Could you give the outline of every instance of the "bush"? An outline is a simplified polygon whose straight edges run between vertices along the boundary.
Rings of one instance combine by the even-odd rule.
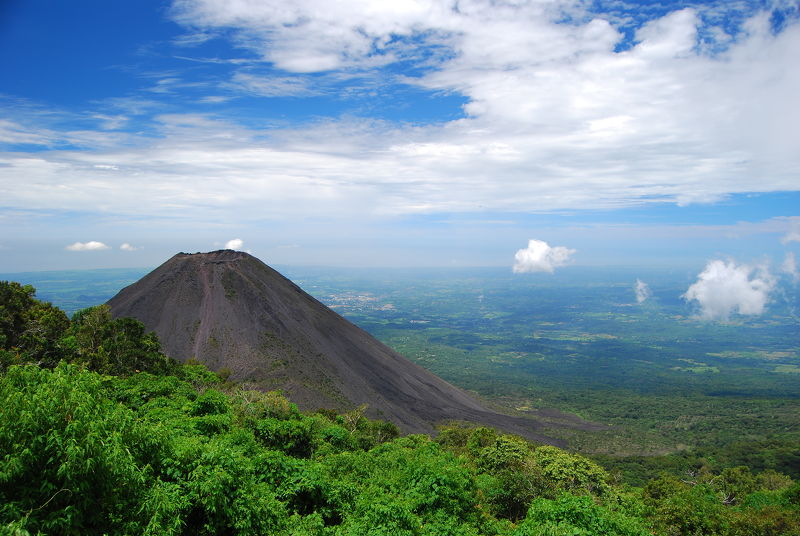
[[[648,536],[652,534],[638,520],[610,510],[594,503],[591,497],[565,494],[555,500],[545,499],[537,499],[531,506],[525,520],[514,533],[514,536],[548,536],[553,535],[576,536]]]
[[[312,454],[314,445],[312,429],[313,419],[304,417],[300,419],[282,420],[272,418],[262,419],[255,425],[254,430],[255,436],[265,447],[282,451],[292,456],[303,458],[309,458]]]
[[[27,531],[64,534],[81,534],[105,531],[116,533],[141,533],[146,526],[157,526],[169,534],[168,527],[161,526],[147,506],[156,503],[147,499],[160,487],[150,471],[150,462],[161,455],[160,433],[137,421],[131,411],[105,398],[101,377],[71,365],[61,364],[52,372],[32,366],[12,367],[0,381],[0,403],[3,409],[0,430],[0,452],[4,453],[0,465],[0,523],[24,519]]]

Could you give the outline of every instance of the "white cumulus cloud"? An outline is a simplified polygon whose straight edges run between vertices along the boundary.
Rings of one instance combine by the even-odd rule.
[[[636,295],[637,303],[642,303],[648,299],[652,294],[652,293],[648,285],[644,282],[637,278],[634,288]]]
[[[530,238],[527,248],[518,250],[515,255],[515,261],[513,268],[513,273],[540,272],[546,272],[553,273],[555,268],[566,265],[576,250],[561,246],[551,247],[547,242]]]
[[[700,307],[700,317],[709,320],[726,320],[734,313],[745,315],[759,315],[763,313],[775,285],[775,280],[765,268],[755,269],[746,265],[738,265],[733,261],[711,260],[682,297],[688,301],[696,301]]]
[[[224,249],[239,250],[241,250],[244,244],[243,240],[238,238],[235,238],[230,240],[225,244]]]
[[[121,250],[126,251],[135,251],[141,248],[137,247],[136,247],[126,242],[127,243],[123,243],[120,247]]]
[[[110,249],[108,245],[98,241],[90,241],[86,242],[76,242],[70,245],[66,246],[65,250],[74,251],[90,251]]]

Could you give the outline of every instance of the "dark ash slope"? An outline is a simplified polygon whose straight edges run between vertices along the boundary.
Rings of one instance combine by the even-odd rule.
[[[533,420],[511,417],[489,411],[469,395],[401,356],[303,291],[296,285],[251,255],[241,252],[223,250],[202,254],[178,254],[136,283],[124,289],[108,302],[115,317],[126,316],[137,318],[159,336],[166,354],[180,360],[195,357],[215,371],[227,366],[232,372],[232,378],[254,382],[262,389],[281,389],[303,409],[328,408],[346,410],[361,404],[368,404],[368,415],[394,422],[405,432],[432,432],[432,423],[447,420],[459,420],[483,423],[544,442],[557,443],[535,431],[542,426]]]

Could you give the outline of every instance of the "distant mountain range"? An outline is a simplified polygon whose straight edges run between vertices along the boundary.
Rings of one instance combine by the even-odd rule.
[[[553,445],[559,442],[540,433],[542,423],[533,419],[509,416],[491,411],[473,397],[398,354],[312,297],[292,282],[256,258],[244,252],[221,250],[208,253],[179,253],[137,282],[125,288],[108,302],[115,317],[128,316],[139,319],[160,337],[165,354],[182,361],[195,357],[213,370],[230,369],[233,379],[250,382],[265,390],[281,390],[303,409],[312,410],[323,407],[342,411],[367,403],[367,416],[393,421],[406,433],[430,433],[439,421],[466,421],[485,424]]]

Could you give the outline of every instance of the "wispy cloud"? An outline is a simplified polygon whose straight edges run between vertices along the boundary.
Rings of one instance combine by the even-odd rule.
[[[255,63],[252,59],[238,58],[216,58],[200,57],[178,56],[174,58],[188,61],[200,63],[222,64],[235,65],[239,65],[251,63]]]
[[[198,102],[206,104],[218,104],[230,101],[233,97],[228,96],[216,95],[208,95],[210,96],[201,97]]]
[[[115,115],[98,114],[93,114],[92,118],[98,120],[101,124],[101,128],[107,130],[115,130],[123,128],[127,123],[129,119],[127,116],[121,114]]]
[[[118,111],[127,115],[138,116],[148,114],[158,109],[163,108],[163,104],[149,97],[147,98],[135,96],[127,96],[125,97],[111,97],[98,102],[97,105],[104,109],[111,110],[116,116]]]
[[[52,145],[55,138],[57,138],[57,134],[48,129],[38,128],[23,125],[17,122],[5,119],[0,119],[0,144],[15,144],[48,145]]]
[[[785,256],[784,260],[781,266],[781,271],[786,274],[790,276],[795,282],[800,278],[800,271],[798,271],[798,267],[797,263],[796,258],[793,252],[788,252]]]
[[[140,247],[136,247],[126,242],[127,243],[123,243],[120,247],[121,250],[130,252],[135,251],[141,249]]]
[[[791,242],[800,242],[800,218],[796,217],[790,218],[790,228],[786,235],[781,240],[783,244],[787,244]]]
[[[514,273],[541,272],[553,273],[555,268],[563,266],[569,262],[570,258],[576,251],[562,246],[551,247],[547,242],[534,239],[530,239],[527,248],[518,250],[515,255],[515,262],[512,269]]]
[[[303,77],[294,77],[267,75],[260,76],[256,74],[241,72],[235,73],[227,87],[234,90],[264,97],[290,96],[299,97],[306,97],[320,94],[311,88],[307,79]]]
[[[203,88],[207,86],[207,84],[203,82],[192,82],[184,80],[177,76],[164,76],[155,80],[154,84],[147,89],[147,91],[157,94],[175,93],[188,88]]]
[[[86,242],[76,242],[72,244],[65,247],[66,250],[71,251],[94,251],[110,249],[108,245],[98,241],[90,241]]]
[[[698,276],[698,280],[682,296],[686,301],[695,302],[700,306],[700,317],[707,320],[728,320],[733,313],[744,315],[759,315],[763,313],[775,286],[775,280],[766,268],[755,269],[746,265],[738,265],[734,261],[712,260]]]

